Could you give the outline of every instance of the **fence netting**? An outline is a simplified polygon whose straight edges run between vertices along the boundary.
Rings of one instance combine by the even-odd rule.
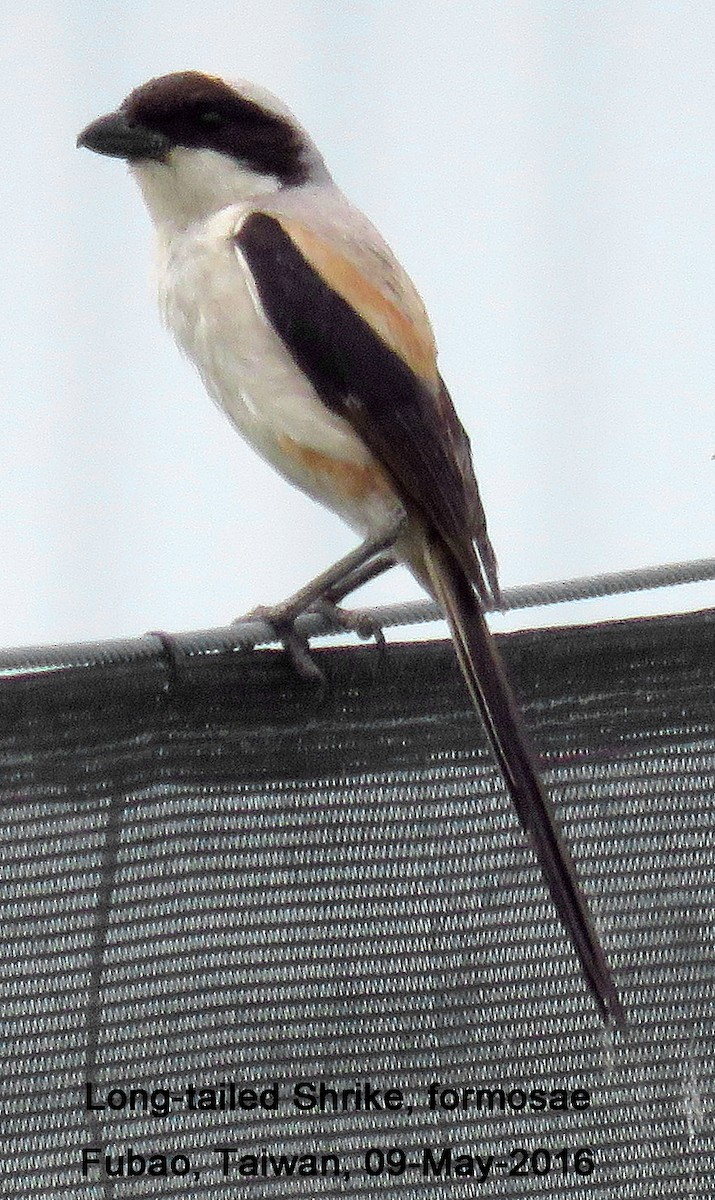
[[[3,1003],[2,1195],[31,1198],[105,1197],[380,1197],[408,1200],[436,1187],[454,1197],[712,1198],[714,1185],[713,1066],[715,1059],[715,612],[588,627],[531,631],[499,639],[631,1021],[627,1035],[602,1028],[465,694],[448,642],[330,647],[316,652],[327,681],[317,688],[295,678],[279,651],[190,654],[178,665],[159,655],[106,661],[98,654],[71,668],[8,672],[0,682],[4,902],[0,968]]]

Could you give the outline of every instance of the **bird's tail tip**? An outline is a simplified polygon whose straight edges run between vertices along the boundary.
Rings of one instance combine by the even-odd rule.
[[[481,717],[518,815],[534,849],[554,904],[578,954],[583,974],[603,1019],[625,1031],[626,1018],[599,935],[592,921],[571,856],[560,833],[553,806],[539,776],[521,716],[492,637],[485,622],[477,592],[462,567],[444,544],[428,538],[425,544],[425,567],[433,592],[449,622],[459,663],[475,708]],[[491,572],[485,563],[482,570],[489,583]]]

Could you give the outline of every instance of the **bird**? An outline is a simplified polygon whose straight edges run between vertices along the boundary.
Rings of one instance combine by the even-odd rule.
[[[91,122],[76,139],[80,147],[127,161],[155,228],[159,303],[163,321],[196,368],[208,393],[252,447],[291,483],[339,515],[363,539],[361,546],[279,612],[289,625],[299,608],[399,561],[406,565],[445,615],[469,697],[484,726],[505,783],[603,1021],[625,1028],[625,1011],[529,740],[525,724],[483,612],[500,604],[497,564],[474,471],[469,440],[438,369],[435,337],[421,296],[382,236],[340,190],[312,138],[282,101],[255,84],[188,70],[153,78],[132,90],[117,109]]]

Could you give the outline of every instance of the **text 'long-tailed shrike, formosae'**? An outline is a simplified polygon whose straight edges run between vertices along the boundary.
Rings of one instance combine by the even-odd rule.
[[[166,323],[198,370],[206,388],[253,447],[294,484],[341,516],[366,539],[360,551],[347,558],[355,579],[396,560],[404,562],[444,611],[471,699],[482,718],[519,817],[537,854],[553,900],[573,943],[601,1014],[623,1024],[624,1016],[608,965],[550,803],[537,772],[520,715],[482,611],[482,602],[498,601],[497,571],[472,466],[469,443],[438,370],[432,329],[419,295],[381,236],[335,185],[315,145],[284,105],[260,88],[189,71],[154,79],[133,91],[118,110],[90,124],[79,137],[80,146],[129,161],[158,234],[160,304]]]

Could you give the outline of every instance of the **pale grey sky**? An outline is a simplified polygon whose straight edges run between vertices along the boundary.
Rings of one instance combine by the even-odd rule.
[[[234,0],[206,5],[75,2],[4,6],[2,44],[3,138],[1,275],[5,290],[5,333],[0,350],[2,489],[0,495],[0,591],[4,645],[37,644],[211,626],[288,593],[355,543],[348,529],[290,489],[243,446],[159,325],[151,288],[149,221],[122,164],[75,150],[76,132],[151,75],[191,67],[258,80],[285,98],[316,138],[339,183],[390,240],[424,295],[437,332],[442,370],[469,432],[505,586],[712,555],[715,478],[715,155],[713,149],[715,9],[698,3],[455,0],[441,5],[404,0]],[[495,627],[582,620],[715,604],[713,584],[673,592],[582,604],[495,620]],[[408,575],[393,571],[365,594],[376,603],[419,594]]]

